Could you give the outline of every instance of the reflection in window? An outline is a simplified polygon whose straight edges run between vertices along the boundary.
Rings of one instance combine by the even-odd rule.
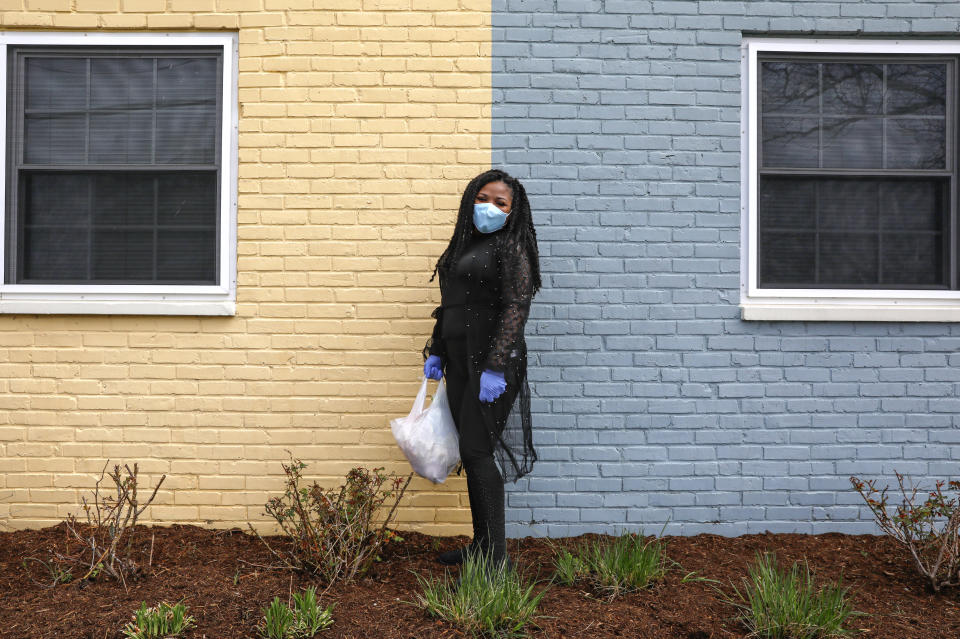
[[[928,64],[892,64],[768,61],[761,64],[761,99],[762,159],[764,166],[790,168],[881,168],[942,169],[946,167],[946,63]]]

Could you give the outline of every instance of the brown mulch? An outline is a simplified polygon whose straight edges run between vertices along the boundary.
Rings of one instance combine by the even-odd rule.
[[[856,617],[849,626],[860,630],[859,637],[882,639],[955,639],[960,636],[960,594],[956,589],[934,595],[912,571],[905,553],[888,539],[874,536],[763,534],[728,538],[712,535],[666,538],[669,558],[678,563],[663,581],[650,589],[607,602],[580,587],[552,586],[542,600],[540,626],[530,631],[531,638],[581,639],[619,637],[641,639],[741,639],[746,633],[735,619],[735,609],[721,600],[709,582],[682,579],[688,574],[719,580],[728,593],[731,581],[738,585],[756,552],[775,551],[782,566],[806,558],[819,579],[842,579],[850,586],[854,607],[870,616]],[[185,601],[198,626],[183,636],[189,639],[229,639],[255,637],[261,608],[277,595],[282,598],[315,582],[308,577],[269,567],[273,560],[258,539],[239,530],[217,531],[190,526],[143,528],[137,531],[138,550],[146,555],[153,537],[153,564],[143,577],[125,587],[107,579],[49,587],[40,583],[42,568],[33,561],[22,567],[23,558],[49,559],[51,550],[68,551],[64,525],[41,530],[0,532],[0,637],[40,639],[116,639],[140,602]],[[465,636],[454,628],[432,619],[410,603],[419,591],[414,574],[440,576],[445,569],[434,561],[435,553],[467,542],[466,538],[436,538],[404,531],[404,541],[395,543],[367,577],[354,584],[334,586],[322,595],[322,604],[335,603],[333,627],[317,636],[329,639],[436,639]],[[552,553],[548,540],[529,538],[509,541],[511,556],[525,575],[549,579]],[[578,539],[552,540],[563,545],[577,543]]]

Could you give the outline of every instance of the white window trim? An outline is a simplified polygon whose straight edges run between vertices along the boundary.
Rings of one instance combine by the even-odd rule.
[[[6,176],[7,70],[8,46],[16,45],[116,46],[121,45],[150,46],[218,46],[223,48],[223,62],[220,205],[220,260],[217,267],[219,286],[133,285],[39,285],[5,284],[5,224],[5,178],[0,179],[0,313],[67,314],[234,315],[236,311],[238,128],[238,38],[236,33],[212,32],[167,33],[147,32],[30,32],[0,31],[0,166],[0,177]]]
[[[759,289],[757,280],[758,252],[757,214],[758,190],[758,110],[757,61],[759,52],[797,52],[879,54],[960,54],[960,40],[844,39],[759,38],[744,37],[741,49],[741,280],[740,300],[741,316],[744,320],[822,321],[905,321],[960,322],[960,291],[812,289]]]

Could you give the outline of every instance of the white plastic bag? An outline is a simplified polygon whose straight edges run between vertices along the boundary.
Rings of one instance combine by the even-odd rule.
[[[417,474],[435,483],[443,483],[448,475],[459,462],[459,449],[458,436],[448,402],[444,382],[440,381],[430,406],[424,410],[428,380],[424,377],[421,387],[408,416],[391,420],[391,428],[398,445]]]

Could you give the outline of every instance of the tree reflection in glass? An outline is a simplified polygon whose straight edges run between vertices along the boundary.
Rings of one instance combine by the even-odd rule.
[[[767,61],[761,64],[761,114],[763,166],[786,168],[878,168],[943,169],[946,165],[946,64],[894,64]]]

